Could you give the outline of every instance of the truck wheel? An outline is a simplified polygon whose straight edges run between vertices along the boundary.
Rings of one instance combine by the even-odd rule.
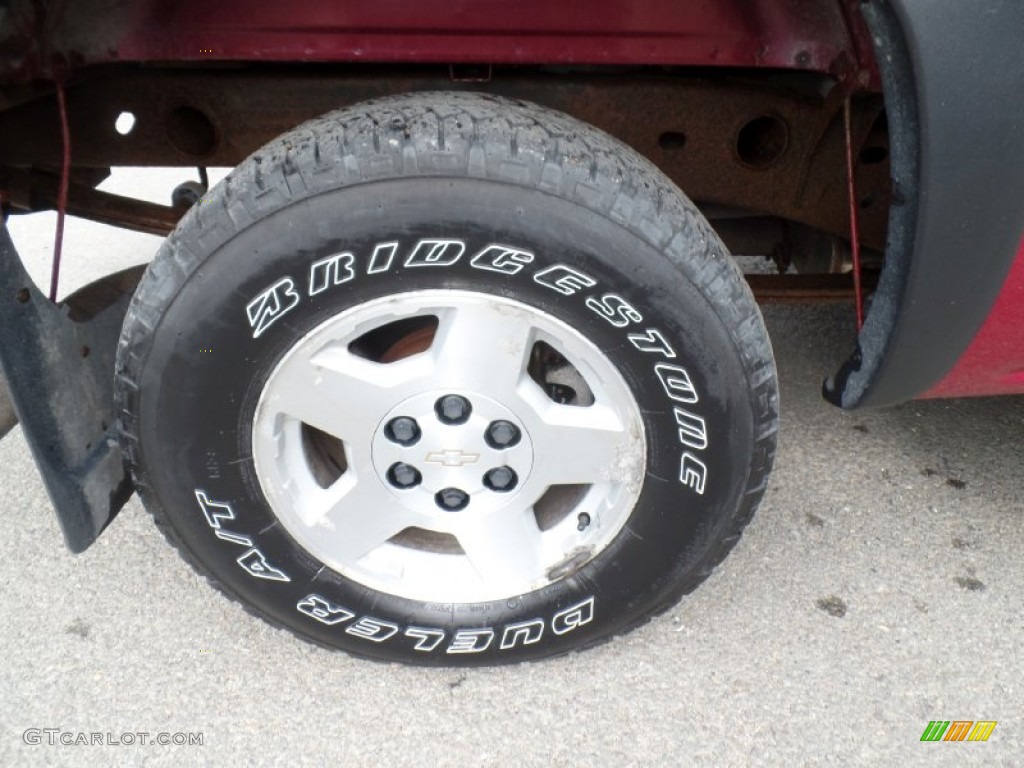
[[[497,664],[545,657],[594,644],[645,621],[700,583],[734,545],[762,495],[773,458],[778,397],[772,352],[757,306],[721,243],[689,200],[643,157],[592,127],[541,107],[481,95],[433,93],[383,99],[340,110],[301,126],[252,155],[186,215],[148,269],[129,309],[119,347],[117,377],[124,450],[142,499],[183,556],[250,611],[309,640],[371,658],[435,665]]]

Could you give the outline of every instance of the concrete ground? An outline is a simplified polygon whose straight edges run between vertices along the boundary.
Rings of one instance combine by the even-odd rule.
[[[850,307],[776,306],[765,308],[781,375],[783,417],[776,468],[762,507],[733,554],[704,586],[648,626],[595,650],[545,663],[474,671],[413,669],[364,662],[309,646],[250,617],[204,584],[167,545],[134,498],[93,548],[76,557],[66,551],[49,501],[18,428],[1,442],[0,633],[0,765],[285,765],[484,766],[675,765],[740,766],[1021,765],[1024,745],[1024,398],[918,402],[879,412],[842,413],[820,400],[820,381],[847,349],[852,336]],[[103,273],[150,259],[158,240],[75,221],[68,227],[63,293]],[[47,275],[54,217],[40,215],[11,222],[11,231],[36,276]],[[987,743],[921,743],[929,720],[998,720]],[[182,173],[125,172],[107,185],[164,199]],[[203,745],[142,746],[140,733],[202,733]],[[63,739],[135,740],[133,745],[61,745]]]

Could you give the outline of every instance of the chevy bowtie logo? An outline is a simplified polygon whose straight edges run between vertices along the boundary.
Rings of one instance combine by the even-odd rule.
[[[465,452],[455,449],[447,449],[442,451],[435,451],[431,452],[426,456],[425,461],[429,463],[436,463],[446,467],[459,467],[475,463],[479,460],[479,453],[473,453]]]

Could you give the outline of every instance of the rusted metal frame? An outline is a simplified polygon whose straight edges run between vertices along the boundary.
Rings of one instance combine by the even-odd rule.
[[[825,195],[841,192],[842,204],[842,225],[833,234],[848,235],[845,147],[846,142],[843,124],[843,116],[846,100],[851,97],[850,91],[837,85],[829,92],[819,113],[819,117],[811,130],[813,148],[804,165],[797,192],[800,207],[812,207]],[[871,242],[878,250],[884,245],[887,226],[886,212],[891,196],[891,183],[887,161],[876,165],[857,165],[858,187],[867,190],[874,202],[864,214],[870,216]],[[884,112],[884,104],[880,95],[853,96],[851,122],[853,147],[857,150],[865,146],[879,117]]]
[[[597,125],[645,154],[697,201],[733,206],[802,223],[837,235],[848,233],[841,123],[829,122],[820,138],[823,102],[809,87],[797,93],[764,78],[670,76],[650,74],[564,74],[496,69],[491,83],[473,85],[473,89],[542,103]],[[110,69],[68,90],[68,108],[75,145],[75,168],[120,165],[233,165],[266,142],[303,121],[343,105],[388,94],[429,89],[461,90],[466,86],[448,81],[446,69],[361,68],[306,70],[161,71]],[[0,165],[51,169],[59,163],[59,135],[45,127],[52,125],[53,103],[41,100],[0,113]],[[737,134],[752,118],[775,114],[788,131],[786,147],[777,158],[758,168],[744,163],[737,154]],[[878,202],[862,212],[861,241],[878,249],[884,244],[888,188],[874,188],[877,179],[887,178],[884,167],[872,166],[873,177],[862,176],[860,183]],[[176,109],[190,109],[212,143],[204,154],[188,153],[180,145],[196,136],[178,136],[177,147],[171,130]],[[136,113],[136,128],[128,137],[117,134],[112,126],[121,109]],[[854,116],[869,128],[874,116],[875,104],[854,104]]]
[[[814,157],[819,154],[828,150],[825,140],[830,133],[836,120],[841,114],[843,104],[848,92],[836,82],[826,95],[817,116],[810,128],[810,143],[814,147],[808,161],[804,166],[804,172],[800,179],[798,186],[798,193],[803,200],[811,194],[813,185],[810,177],[810,173],[814,166]]]
[[[89,186],[71,181],[68,186],[66,209],[67,214],[102,223],[156,235],[167,235],[175,226],[185,210],[100,191]],[[59,180],[52,175],[15,168],[0,167],[0,186],[5,192],[10,205],[15,209],[26,212],[32,212],[56,209],[59,197]]]
[[[815,274],[805,275],[797,274],[777,275],[745,274],[745,278],[753,293],[759,303],[811,303],[856,301],[856,292],[852,274]],[[877,278],[869,278],[865,275],[865,283],[872,283]]]

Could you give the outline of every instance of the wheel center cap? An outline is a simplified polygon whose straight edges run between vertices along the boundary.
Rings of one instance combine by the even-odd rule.
[[[423,461],[430,463],[434,463],[439,464],[445,467],[460,467],[478,462],[481,454],[477,453],[466,452],[459,449],[447,449],[442,451],[433,451],[427,454]]]
[[[477,393],[445,390],[422,393],[406,399],[392,409],[377,428],[372,442],[372,459],[379,481],[406,507],[429,516],[485,512],[504,506],[516,496],[529,477],[533,464],[533,445],[525,426],[510,409],[491,398]]]

